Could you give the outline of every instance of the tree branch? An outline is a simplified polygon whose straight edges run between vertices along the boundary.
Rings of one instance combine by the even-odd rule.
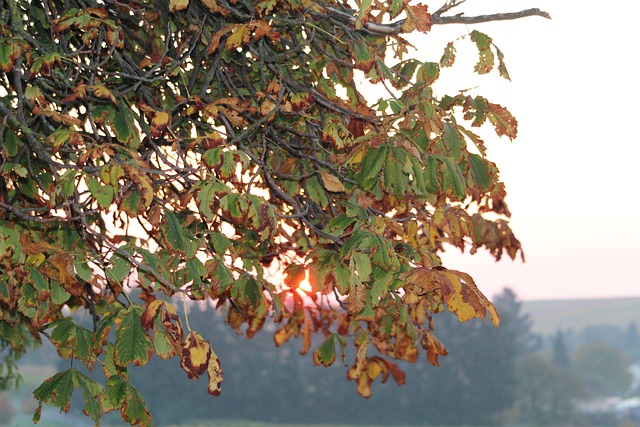
[[[547,19],[551,19],[550,14],[537,8],[532,8],[517,12],[499,13],[486,15],[470,16],[464,16],[460,14],[453,16],[442,16],[435,14],[432,15],[432,21],[433,25],[454,24],[473,24],[497,21],[511,20],[534,16],[539,16]]]
[[[449,7],[443,7],[431,15],[432,25],[457,24],[473,24],[497,21],[511,20],[534,16],[538,16],[551,19],[550,14],[537,8],[528,9],[517,12],[510,12],[485,15],[471,16],[465,16],[461,13],[453,16],[441,16],[442,13],[462,3],[462,1],[456,3],[452,3]],[[376,34],[383,35],[393,35],[403,33],[402,28],[406,19],[402,19],[394,22],[383,24],[371,22],[364,23],[363,30]],[[354,26],[357,20],[351,13],[332,7],[328,6],[327,11],[332,17],[349,23]]]

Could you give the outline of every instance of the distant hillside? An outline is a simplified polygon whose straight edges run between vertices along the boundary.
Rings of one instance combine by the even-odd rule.
[[[626,328],[630,322],[635,321],[640,328],[640,297],[633,298],[597,299],[571,300],[529,301],[523,301],[522,311],[529,314],[533,321],[533,332],[543,335],[551,335],[559,328],[565,330],[570,328],[578,330],[591,325],[611,325]]]

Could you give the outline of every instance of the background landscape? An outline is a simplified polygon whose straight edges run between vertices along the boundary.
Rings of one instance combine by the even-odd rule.
[[[480,321],[459,325],[453,316],[443,313],[435,315],[436,331],[451,353],[437,369],[421,359],[414,365],[399,365],[407,373],[406,384],[399,388],[391,378],[384,384],[375,383],[372,397],[366,401],[357,395],[354,384],[345,379],[346,368],[340,362],[330,368],[314,368],[309,356],[299,357],[301,342],[295,340],[275,349],[271,333],[258,334],[251,344],[225,326],[213,312],[194,309],[189,313],[189,324],[210,339],[226,370],[222,396],[215,398],[207,395],[204,382],[189,381],[174,361],[161,361],[154,357],[148,366],[131,370],[133,380],[146,397],[157,425],[209,426],[316,425],[393,425],[626,426],[640,425],[640,408],[637,371],[640,360],[640,298],[539,301],[521,302],[511,290],[506,289],[494,299],[500,309],[503,321],[499,330]],[[53,374],[59,361],[52,349],[46,347],[24,358],[22,365],[24,383],[18,392],[6,393],[0,397],[0,420],[11,426],[33,425],[31,419],[36,404],[29,394],[44,379]],[[84,426],[93,424],[81,414],[59,414],[56,408],[44,407],[41,426]],[[118,417],[106,417],[104,425],[120,425]],[[347,350],[346,363],[350,364],[352,356]],[[59,368],[66,369],[70,363],[66,360]],[[314,347],[322,341],[317,337]],[[81,399],[79,391],[73,398]]]

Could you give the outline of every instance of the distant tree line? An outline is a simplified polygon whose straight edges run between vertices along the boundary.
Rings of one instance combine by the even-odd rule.
[[[191,306],[188,313],[189,325],[202,332],[215,346],[225,372],[222,395],[214,398],[204,393],[206,381],[194,385],[174,363],[152,359],[148,365],[131,371],[132,381],[141,390],[158,425],[174,424],[194,420],[237,419],[284,423],[297,423],[407,425],[497,425],[518,423],[540,425],[576,424],[589,425],[591,421],[576,413],[573,402],[577,398],[624,392],[630,383],[627,367],[632,358],[633,336],[627,335],[627,347],[616,347],[613,342],[598,341],[595,327],[581,334],[559,331],[547,340],[532,333],[532,319],[521,311],[521,303],[513,291],[506,289],[493,300],[503,320],[499,329],[477,319],[460,325],[456,317],[445,312],[434,316],[436,327],[450,354],[440,360],[441,366],[434,367],[425,362],[401,365],[407,375],[406,385],[399,387],[394,384],[375,385],[371,398],[363,399],[355,392],[353,383],[344,382],[344,369],[338,364],[328,368],[314,367],[310,358],[298,356],[301,343],[295,340],[277,349],[273,342],[273,329],[268,326],[247,347],[246,338],[237,335],[227,327],[213,309]],[[605,369],[594,369],[603,358],[615,358]],[[586,345],[581,345],[583,338],[597,340]]]

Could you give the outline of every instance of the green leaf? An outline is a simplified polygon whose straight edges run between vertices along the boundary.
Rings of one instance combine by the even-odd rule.
[[[374,267],[374,278],[371,289],[371,297],[375,305],[379,298],[384,297],[388,290],[393,278],[393,274],[387,271],[385,271],[377,267]]]
[[[440,74],[440,67],[438,63],[432,62],[425,62],[418,71],[417,76],[417,80],[424,82],[429,85],[435,82],[438,78]]]
[[[491,176],[490,169],[486,162],[480,155],[473,153],[469,154],[469,162],[474,182],[483,190],[488,190],[491,183]]]
[[[336,344],[338,341],[336,334],[331,334],[321,345],[317,347],[313,354],[313,359],[315,364],[318,365],[330,366],[335,362],[336,358]]]
[[[474,29],[471,33],[471,40],[476,43],[479,55],[479,60],[473,69],[479,74],[484,74],[488,73],[493,69],[494,61],[494,56],[491,50],[492,40],[489,36]]]
[[[329,200],[327,196],[326,191],[324,187],[320,182],[317,176],[314,175],[308,178],[306,184],[306,188],[309,194],[309,198],[315,202],[321,207],[326,208],[329,204]]]
[[[99,425],[100,418],[102,414],[102,407],[100,397],[103,391],[103,387],[99,384],[80,372],[76,372],[75,379],[79,385],[83,393],[84,407],[84,413],[92,418],[97,425]]]
[[[87,186],[91,194],[96,200],[99,206],[103,208],[108,208],[112,203],[114,199],[115,193],[114,188],[109,185],[103,185],[96,179],[90,176],[86,181]]]
[[[119,409],[124,420],[132,425],[141,426],[153,426],[153,421],[145,401],[140,393],[134,386],[119,375],[112,375],[107,382],[103,400],[104,401],[105,411],[109,409]]]
[[[67,302],[72,295],[67,291],[64,288],[59,282],[51,280],[50,284],[51,290],[51,299],[54,304],[63,304]]]
[[[106,273],[109,278],[115,281],[121,285],[123,281],[127,276],[128,277],[131,271],[131,265],[129,261],[121,255],[115,252],[111,257],[109,261],[110,267],[106,269]]]
[[[359,171],[355,175],[356,181],[365,189],[372,189],[376,182],[379,174],[383,168],[387,159],[388,147],[387,145],[384,145],[368,150],[361,163]]]
[[[186,230],[177,217],[172,211],[168,210],[165,213],[166,223],[167,227],[164,231],[168,245],[172,248],[186,254],[187,258],[193,257],[199,246],[197,239]]]
[[[16,155],[19,149],[22,145],[22,143],[17,135],[6,125],[2,136],[3,140],[3,144],[2,146],[6,152],[9,157],[12,157]]]
[[[86,259],[79,256],[75,258],[74,266],[76,274],[83,280],[88,283],[91,283],[93,278],[93,271],[89,266]]]
[[[33,392],[34,396],[40,403],[39,407],[36,410],[36,415],[34,415],[34,419],[40,415],[43,402],[57,407],[66,413],[70,408],[70,402],[74,386],[75,373],[77,372],[75,368],[71,369],[57,373],[53,376],[47,379]]]
[[[406,192],[408,186],[409,178],[407,174],[403,170],[404,159],[406,159],[406,152],[396,148],[392,148],[384,168],[384,180],[383,185],[388,189],[393,191],[397,198],[401,198]]]
[[[242,281],[240,285],[240,295],[245,297],[252,306],[256,307],[260,305],[263,301],[263,297],[262,289],[259,283],[254,278],[250,277]]]
[[[355,268],[361,281],[365,282],[369,280],[371,275],[372,269],[371,260],[368,254],[361,252],[353,252],[352,258],[355,263]]]
[[[464,140],[461,139],[455,127],[449,123],[445,123],[445,129],[444,136],[443,140],[449,151],[449,152],[454,159],[459,160],[462,155],[462,151],[465,145]]]
[[[257,12],[262,16],[263,16],[270,13],[273,9],[277,3],[277,1],[275,0],[260,0],[256,3],[255,8],[256,12]]]
[[[424,175],[425,187],[428,192],[432,194],[438,193],[440,188],[439,171],[439,162],[436,156],[428,156],[425,163]]]
[[[113,121],[114,131],[119,142],[134,149],[138,149],[140,145],[140,141],[137,129],[135,125],[133,116],[126,103],[120,100],[118,108]]]
[[[9,73],[13,68],[15,60],[20,56],[22,50],[18,44],[14,39],[4,38],[0,38],[0,70]]]
[[[498,61],[498,69],[500,76],[508,80],[511,80],[508,71],[504,62],[504,56],[500,49],[493,45],[496,50],[497,57]]]
[[[466,185],[464,177],[458,165],[449,157],[440,157],[445,166],[443,173],[443,186],[445,190],[451,188],[457,197],[462,198],[466,196]]]
[[[454,64],[456,57],[456,50],[454,46],[453,42],[449,42],[446,46],[443,54],[440,60],[440,67],[450,67]]]
[[[376,61],[374,56],[372,54],[369,49],[370,49],[366,41],[359,38],[352,41],[352,44],[354,64],[356,68],[366,73],[370,71],[373,67]],[[364,0],[370,2],[372,0]]]
[[[153,351],[153,345],[150,338],[141,325],[142,308],[133,305],[121,311],[119,317],[121,322],[116,329],[116,345],[115,360],[121,366],[125,366],[132,363],[138,367],[147,363]]]

